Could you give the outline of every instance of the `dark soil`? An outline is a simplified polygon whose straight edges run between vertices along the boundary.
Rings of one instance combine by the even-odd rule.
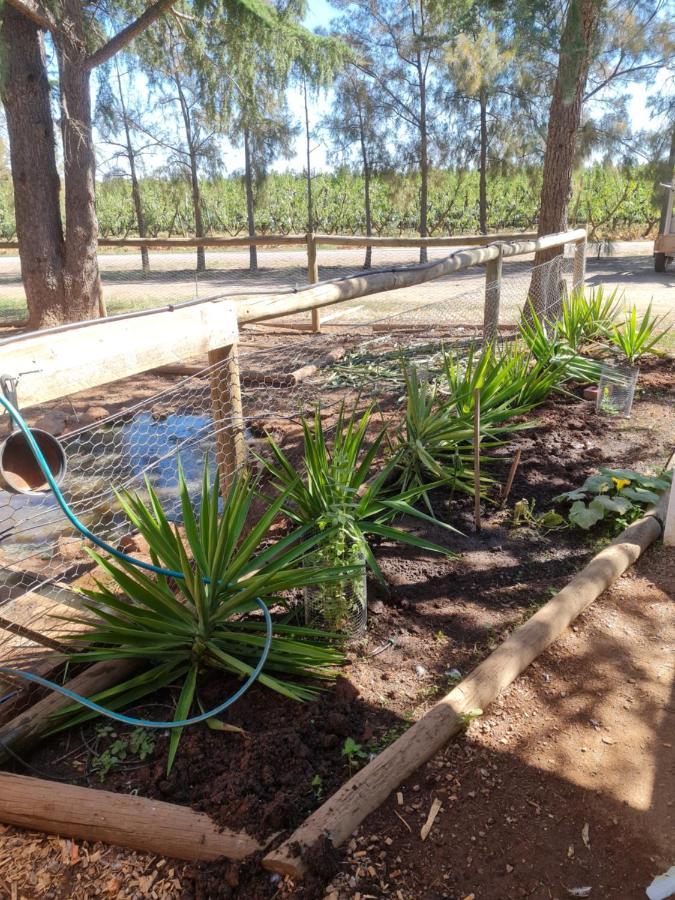
[[[484,504],[482,532],[473,532],[472,500],[436,496],[439,513],[464,533],[460,536],[415,520],[409,527],[462,555],[452,560],[383,543],[375,551],[390,588],[385,592],[373,582],[369,586],[370,618],[368,636],[350,649],[350,664],[336,685],[317,702],[300,705],[254,687],[228,714],[227,722],[245,730],[245,736],[195,727],[184,734],[171,776],[165,774],[167,737],[160,737],[150,761],[126,764],[111,772],[102,784],[90,770],[92,756],[103,748],[92,725],[83,731],[82,745],[77,735],[61,736],[42,745],[27,762],[44,775],[190,805],[211,814],[224,825],[267,838],[295,827],[351,774],[342,750],[347,737],[359,743],[364,753],[375,753],[395,738],[451,686],[450,669],[465,674],[516,625],[560,588],[598,548],[587,534],[573,529],[544,533],[533,528],[511,528],[512,502],[524,498],[536,501],[536,513],[549,509],[553,495],[578,485],[600,465],[662,466],[670,452],[675,366],[672,361],[658,361],[642,366],[640,395],[631,420],[597,417],[592,404],[577,397],[552,400],[538,412],[537,423],[499,451],[491,473],[503,484],[516,446],[522,449],[522,459],[506,509]],[[505,756],[495,764],[469,743],[451,745],[443,765],[460,783],[468,772],[486,769],[484,788],[500,788],[498,808],[484,810],[485,828],[511,814],[514,840],[508,859],[520,860],[532,838],[531,828],[561,828],[561,811],[576,800],[560,782],[543,788],[552,806],[544,812],[538,787],[533,793]],[[197,897],[271,897],[277,888],[253,863],[250,867],[195,868],[194,883]],[[212,678],[200,688],[206,707],[230,693],[232,680]],[[430,890],[423,871],[402,896],[432,898],[459,894]],[[477,836],[474,854],[466,847],[467,866],[475,868],[486,851]],[[479,897],[550,896],[533,893],[509,894],[497,887]],[[318,861],[324,883],[332,876],[333,859]],[[460,819],[472,814],[475,797],[466,796]],[[519,829],[530,809],[542,817]],[[578,831],[591,813],[580,808]],[[435,769],[422,777],[435,779],[441,771]],[[171,699],[164,695],[153,699],[165,704]],[[458,819],[455,836],[463,833]],[[617,843],[617,862],[623,852]]]

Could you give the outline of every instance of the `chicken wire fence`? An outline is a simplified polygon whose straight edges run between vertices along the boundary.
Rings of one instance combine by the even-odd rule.
[[[288,329],[286,319],[245,327],[238,348],[242,419],[227,416],[228,359],[208,368],[198,363],[189,375],[148,374],[74,398],[51,403],[28,423],[59,434],[69,465],[61,490],[72,509],[90,530],[114,545],[140,556],[147,550],[133,533],[114,494],[122,488],[144,494],[146,476],[173,522],[181,523],[177,461],[179,456],[193,500],[199,495],[205,458],[213,471],[223,437],[242,430],[250,463],[265,452],[268,434],[299,464],[302,451],[301,417],[311,414],[319,403],[328,429],[334,424],[339,408],[373,400],[393,410],[402,405],[402,359],[431,375],[440,370],[444,347],[460,350],[481,340],[484,279],[476,287],[465,283],[463,292],[428,303],[425,294],[369,315],[349,304],[343,317],[321,334],[305,334]],[[50,615],[80,604],[76,588],[90,584],[95,565],[85,551],[85,541],[64,516],[51,494],[27,495],[0,491],[0,621],[20,626],[0,635],[0,658],[10,656],[12,664],[33,667],[46,651],[35,639],[37,633],[59,643],[65,638],[64,624]],[[552,309],[571,283],[571,266],[563,255],[537,268],[523,266],[501,282],[501,304],[515,319],[522,309],[532,283],[538,285],[544,309]],[[356,605],[365,614],[365,595],[358,583],[352,586]],[[311,595],[298,600],[312,620]],[[481,315],[468,316],[474,305]]]
[[[152,249],[148,254],[149,268],[144,270],[139,249],[100,250],[98,258],[104,300],[108,314],[112,315],[194,300],[220,294],[230,296],[293,292],[305,288],[310,280],[307,245],[258,246],[252,260],[250,247],[204,248],[204,269],[199,268],[196,249]],[[483,314],[479,287],[484,281],[484,267],[473,267],[415,287],[371,296],[353,304],[354,316],[366,319],[393,313],[407,305],[472,297],[471,305],[461,311],[468,319],[478,321]],[[319,244],[317,248],[318,278],[323,282],[374,271],[418,264],[421,250],[414,247],[384,248],[377,246],[371,248],[369,269],[365,269],[366,248],[327,246]],[[0,323],[14,323],[27,319],[27,307],[18,254],[0,255]],[[514,297],[518,283],[525,279],[533,263],[519,258],[504,260],[503,281],[513,283]],[[447,256],[453,248],[434,247],[427,250],[429,262],[437,261]],[[330,320],[344,316],[341,310],[327,310],[322,315]],[[309,313],[296,319],[308,323]],[[505,316],[511,307],[505,307]]]

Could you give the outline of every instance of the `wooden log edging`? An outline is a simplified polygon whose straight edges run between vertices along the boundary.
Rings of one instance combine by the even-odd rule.
[[[606,548],[599,553],[548,603],[515,631],[462,681],[398,739],[349,780],[318,809],[282,844],[263,858],[262,865],[270,871],[300,878],[305,874],[304,852],[326,836],[336,848],[406,779],[465,727],[466,715],[475,709],[485,709],[506,688],[603,592],[638,559],[645,549],[661,536],[668,494],[666,490],[656,508],[628,527]]]
[[[12,754],[8,751],[22,752],[36,744],[53,725],[50,717],[67,707],[72,705],[73,701],[59,693],[53,691],[0,727],[0,764],[7,762]],[[65,687],[76,693],[89,697],[134,674],[140,667],[138,660],[106,660],[94,664],[66,683]]]
[[[208,815],[176,804],[55,782],[16,774],[0,773],[0,822],[25,828],[90,841],[98,841],[178,859],[211,861],[223,857],[236,861],[242,860],[263,848],[249,835],[222,828]]]

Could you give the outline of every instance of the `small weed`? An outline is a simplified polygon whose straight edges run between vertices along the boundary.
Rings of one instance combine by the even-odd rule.
[[[111,725],[101,725],[96,730],[97,741],[111,740],[110,744],[99,754],[93,757],[91,763],[91,769],[98,774],[99,779],[102,783],[109,773],[118,768],[130,757],[143,761],[149,757],[154,751],[155,745],[155,738],[149,730],[139,727],[125,735],[118,735]]]
[[[408,724],[399,724],[388,729],[380,736],[372,740],[369,745],[371,752],[376,755],[381,752],[398,739],[408,728]]]
[[[311,784],[312,789],[315,799],[319,802],[322,798],[324,793],[324,789],[323,780],[321,775],[317,773],[312,779]]]
[[[535,500],[522,499],[515,504],[512,517],[512,526],[517,527],[526,526],[547,532],[559,529],[565,525],[563,516],[552,510],[536,515],[534,514],[535,504]]]
[[[341,755],[346,758],[350,773],[360,765],[362,760],[367,759],[368,755],[361,745],[355,742],[353,738],[349,737],[345,741],[341,751]]]
[[[439,629],[439,630],[435,632],[434,637],[435,641],[439,643],[443,643],[447,642],[448,638],[443,631]]]
[[[479,708],[475,708],[470,710],[465,713],[459,715],[460,720],[464,729],[468,728],[472,721],[477,718],[481,717],[483,714],[483,710]]]

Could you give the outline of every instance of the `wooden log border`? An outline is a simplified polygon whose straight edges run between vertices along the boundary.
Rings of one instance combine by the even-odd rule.
[[[98,841],[178,859],[211,861],[224,857],[234,861],[240,861],[262,849],[261,845],[249,835],[222,828],[208,815],[183,806],[136,796],[115,793],[8,773],[0,773],[0,821],[6,824],[91,841]]]
[[[516,630],[457,686],[437,703],[414,725],[348,781],[318,809],[282,844],[263,858],[262,864],[267,870],[299,879],[305,874],[304,853],[326,836],[336,848],[341,845],[363,821],[385,801],[397,787],[465,727],[466,715],[475,709],[485,709],[507,687],[603,592],[638,559],[645,549],[661,536],[669,492],[665,491],[656,508],[628,527],[606,548],[599,553],[547,604]]]

